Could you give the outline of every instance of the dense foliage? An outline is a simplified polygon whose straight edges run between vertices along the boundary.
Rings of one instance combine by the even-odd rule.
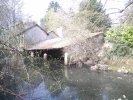
[[[132,55],[133,51],[133,26],[118,26],[120,27],[112,28],[106,33],[106,39],[114,44],[113,45],[112,53],[116,55],[121,56],[130,55],[128,54]]]
[[[63,19],[62,21],[63,17],[62,19],[63,15],[61,14],[56,12],[52,9],[49,9],[47,12],[47,13],[44,19],[44,23],[46,27],[44,28],[49,32],[50,31],[54,31],[59,27],[64,24],[65,22],[63,24]]]
[[[56,12],[58,8],[60,8],[59,4],[58,3],[58,2],[51,1],[48,8],[49,10],[52,9]]]
[[[103,12],[103,8],[101,7],[103,7],[101,2],[99,2],[96,0],[83,0],[80,5],[80,11],[89,10],[95,12]]]
[[[90,10],[91,11],[84,10],[86,11],[82,11],[77,14],[76,19],[78,19],[78,21],[80,25],[83,24],[85,29],[87,29],[93,32],[99,31],[103,31],[104,30],[108,27],[110,27],[110,21],[108,17],[108,16],[105,15],[105,14],[97,12],[94,12]]]
[[[78,14],[77,15],[77,16],[79,20],[79,22],[83,23],[85,24],[84,28],[85,26],[85,29],[90,29],[88,30],[95,32],[95,31],[99,31],[103,30],[102,31],[106,29],[108,27],[110,27],[111,23],[109,17],[105,14],[102,3],[100,1],[94,0],[83,0],[80,5],[80,10]]]
[[[46,27],[47,31],[55,31],[56,33],[56,29],[60,27],[63,27],[63,35],[64,37],[75,36],[81,36],[81,34],[88,34],[91,32],[96,32],[105,30],[107,26],[110,26],[110,20],[108,16],[104,13],[103,8],[101,2],[99,2],[96,0],[83,0],[80,5],[79,12],[67,12],[66,14],[66,12],[62,10],[61,5],[56,12],[53,8],[54,7],[48,6],[52,8],[50,10],[49,8],[44,19],[44,23]],[[96,55],[97,50],[93,50],[96,48],[98,48],[99,51],[99,46],[96,45],[98,44],[101,46],[102,43],[98,43],[95,41],[101,41],[101,39],[97,38],[94,41],[92,38],[91,42],[87,41],[80,43],[80,42],[75,45],[69,47],[65,49],[65,52],[69,52],[69,53],[73,59],[72,61],[74,62],[78,62],[79,58],[82,60],[87,60],[89,57],[89,59],[98,58]],[[84,50],[84,53],[80,53],[83,52]],[[95,44],[92,43],[94,42]],[[81,47],[82,45],[82,49]]]
[[[44,19],[45,26],[48,31],[55,31],[55,29],[61,26],[62,26],[68,30],[81,30],[83,31],[88,30],[92,32],[101,31],[105,30],[108,27],[110,27],[111,23],[109,18],[105,13],[101,2],[99,2],[96,0],[83,0],[80,5],[78,13],[70,13],[72,12],[64,13],[66,12],[62,10],[61,6],[56,6],[58,3],[51,2],[49,6],[48,10]]]

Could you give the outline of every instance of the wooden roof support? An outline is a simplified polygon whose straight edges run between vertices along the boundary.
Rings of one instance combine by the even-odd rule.
[[[67,51],[64,55],[64,64],[67,65],[68,65],[68,55]]]

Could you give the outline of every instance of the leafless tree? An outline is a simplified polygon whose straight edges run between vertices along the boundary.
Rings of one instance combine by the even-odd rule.
[[[22,4],[22,0],[0,0],[0,16],[1,14],[0,19],[0,28],[9,28],[11,26],[15,26],[15,25],[19,20],[20,22],[21,16],[21,10]]]

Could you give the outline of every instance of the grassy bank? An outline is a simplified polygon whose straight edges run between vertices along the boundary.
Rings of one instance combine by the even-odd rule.
[[[126,72],[133,73],[133,58],[131,57],[114,57],[111,59],[107,59],[105,60],[105,64],[109,65],[111,70],[119,72],[123,72],[128,73]]]

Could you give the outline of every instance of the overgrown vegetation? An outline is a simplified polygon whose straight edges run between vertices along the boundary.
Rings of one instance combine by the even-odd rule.
[[[64,12],[59,4],[56,7],[57,3],[56,3],[51,2],[51,3],[48,10],[46,15],[44,19],[45,26],[48,31],[56,31],[57,28],[61,26],[65,29],[68,30],[88,30],[92,32],[102,31],[106,29],[108,27],[110,27],[111,23],[110,19],[109,19],[108,15],[106,15],[103,8],[102,3],[97,1],[98,0],[83,0],[80,5],[80,9],[78,13],[72,13],[71,10],[68,14]],[[65,19],[65,23],[64,21]],[[69,34],[68,32],[67,34]],[[54,5],[51,5],[52,4]]]
[[[60,71],[58,70],[59,66],[64,67],[57,59],[48,62],[43,59],[39,57],[33,58],[28,55],[24,54],[26,52],[22,52],[21,43],[23,41],[17,34],[21,33],[25,28],[29,27],[31,23],[24,23],[21,18],[20,8],[21,2],[18,0],[1,0],[0,3],[0,91],[14,96],[19,98],[24,99],[22,96],[25,90],[28,92],[27,87],[23,87],[26,83],[30,89],[35,87],[41,82],[48,79],[52,79],[52,82],[47,82],[48,88],[51,92],[60,92],[61,88],[65,87],[60,80],[64,78],[64,74],[62,68]],[[71,12],[65,13],[61,7],[57,2],[51,2],[46,15],[44,19],[42,19],[42,24],[46,24],[43,26],[48,32],[52,31],[56,31],[60,26],[64,28],[64,36],[80,35],[83,33],[89,34],[91,32],[105,32],[105,30],[111,26],[111,22],[109,17],[104,11],[103,6],[101,2],[96,0],[83,0],[80,5],[80,9],[78,13]],[[125,23],[117,27],[109,29],[106,33],[105,39],[113,44],[113,46],[110,51],[110,56],[109,54],[111,60],[106,60],[106,63],[112,66],[114,69],[118,67],[124,65],[123,69],[130,68],[129,71],[133,71],[132,66],[132,58],[128,59],[129,55],[131,58],[133,55],[133,30],[132,12],[132,6],[128,8],[128,9],[122,22]],[[74,62],[90,60],[94,61],[95,63],[99,63],[99,58],[97,55],[97,51],[102,48],[103,40],[103,36],[101,37],[88,40],[70,46],[65,48],[63,51],[71,53],[70,59],[74,61]],[[122,57],[117,61],[113,56]],[[112,63],[115,59],[116,62]],[[129,65],[127,68],[127,64]]]
[[[111,52],[113,55],[122,56],[131,55],[132,57],[133,53],[133,26],[122,25],[124,26],[115,27],[117,28],[112,28],[108,31],[107,31],[106,35],[106,39],[110,42],[113,43],[113,47]]]
[[[132,0],[128,0],[127,4],[125,5],[125,9],[122,11],[124,12],[122,16],[124,17],[121,20],[121,22],[119,26],[110,28],[106,33],[105,35],[106,37],[105,36],[106,41],[107,41],[112,44],[112,48],[109,51],[107,55],[108,55],[109,59],[107,59],[106,58],[105,63],[111,66],[112,70],[115,70],[119,72],[123,72],[125,73],[129,72],[133,72],[132,67],[133,53],[133,28],[132,24],[133,26],[132,13],[133,9],[132,8],[133,1]]]
[[[110,27],[111,23],[110,19],[109,19],[108,15],[105,14],[102,3],[100,1],[94,0],[83,0],[80,5],[80,10],[76,17],[78,20],[79,18],[78,22],[79,20],[79,24],[83,24],[85,28],[86,29],[87,29],[93,32],[99,31],[103,31],[108,27]]]
[[[109,28],[111,24],[111,22],[109,16],[105,14],[103,7],[101,2],[96,0],[83,0],[80,5],[78,14],[71,11],[67,13],[65,13],[61,7],[62,6],[56,6],[55,3],[51,2],[48,10],[44,19],[43,18],[46,30],[47,28],[47,31],[53,31],[53,29],[56,33],[56,29],[60,27],[64,28],[63,29],[63,36],[66,37],[79,36],[83,34],[88,34],[92,32],[102,32],[106,30],[108,26]],[[86,60],[92,57],[92,59],[95,58],[99,59],[98,58],[96,51],[98,51],[101,47],[98,45],[102,45],[103,41],[103,38],[95,38],[94,42],[92,38],[92,42],[88,42],[88,40],[84,40],[84,42],[80,43],[79,41],[78,43],[71,46],[66,47],[64,51],[69,53],[73,60],[75,62],[77,62],[81,60],[83,61]],[[93,42],[95,44],[92,46]],[[95,41],[99,41],[99,43],[97,42]],[[83,53],[84,54],[80,53],[81,52],[83,52]],[[51,5],[52,3],[52,7]],[[81,47],[82,45],[82,49]],[[84,52],[82,51],[86,51]],[[56,11],[55,9],[56,8]],[[91,54],[91,57],[90,56]]]

